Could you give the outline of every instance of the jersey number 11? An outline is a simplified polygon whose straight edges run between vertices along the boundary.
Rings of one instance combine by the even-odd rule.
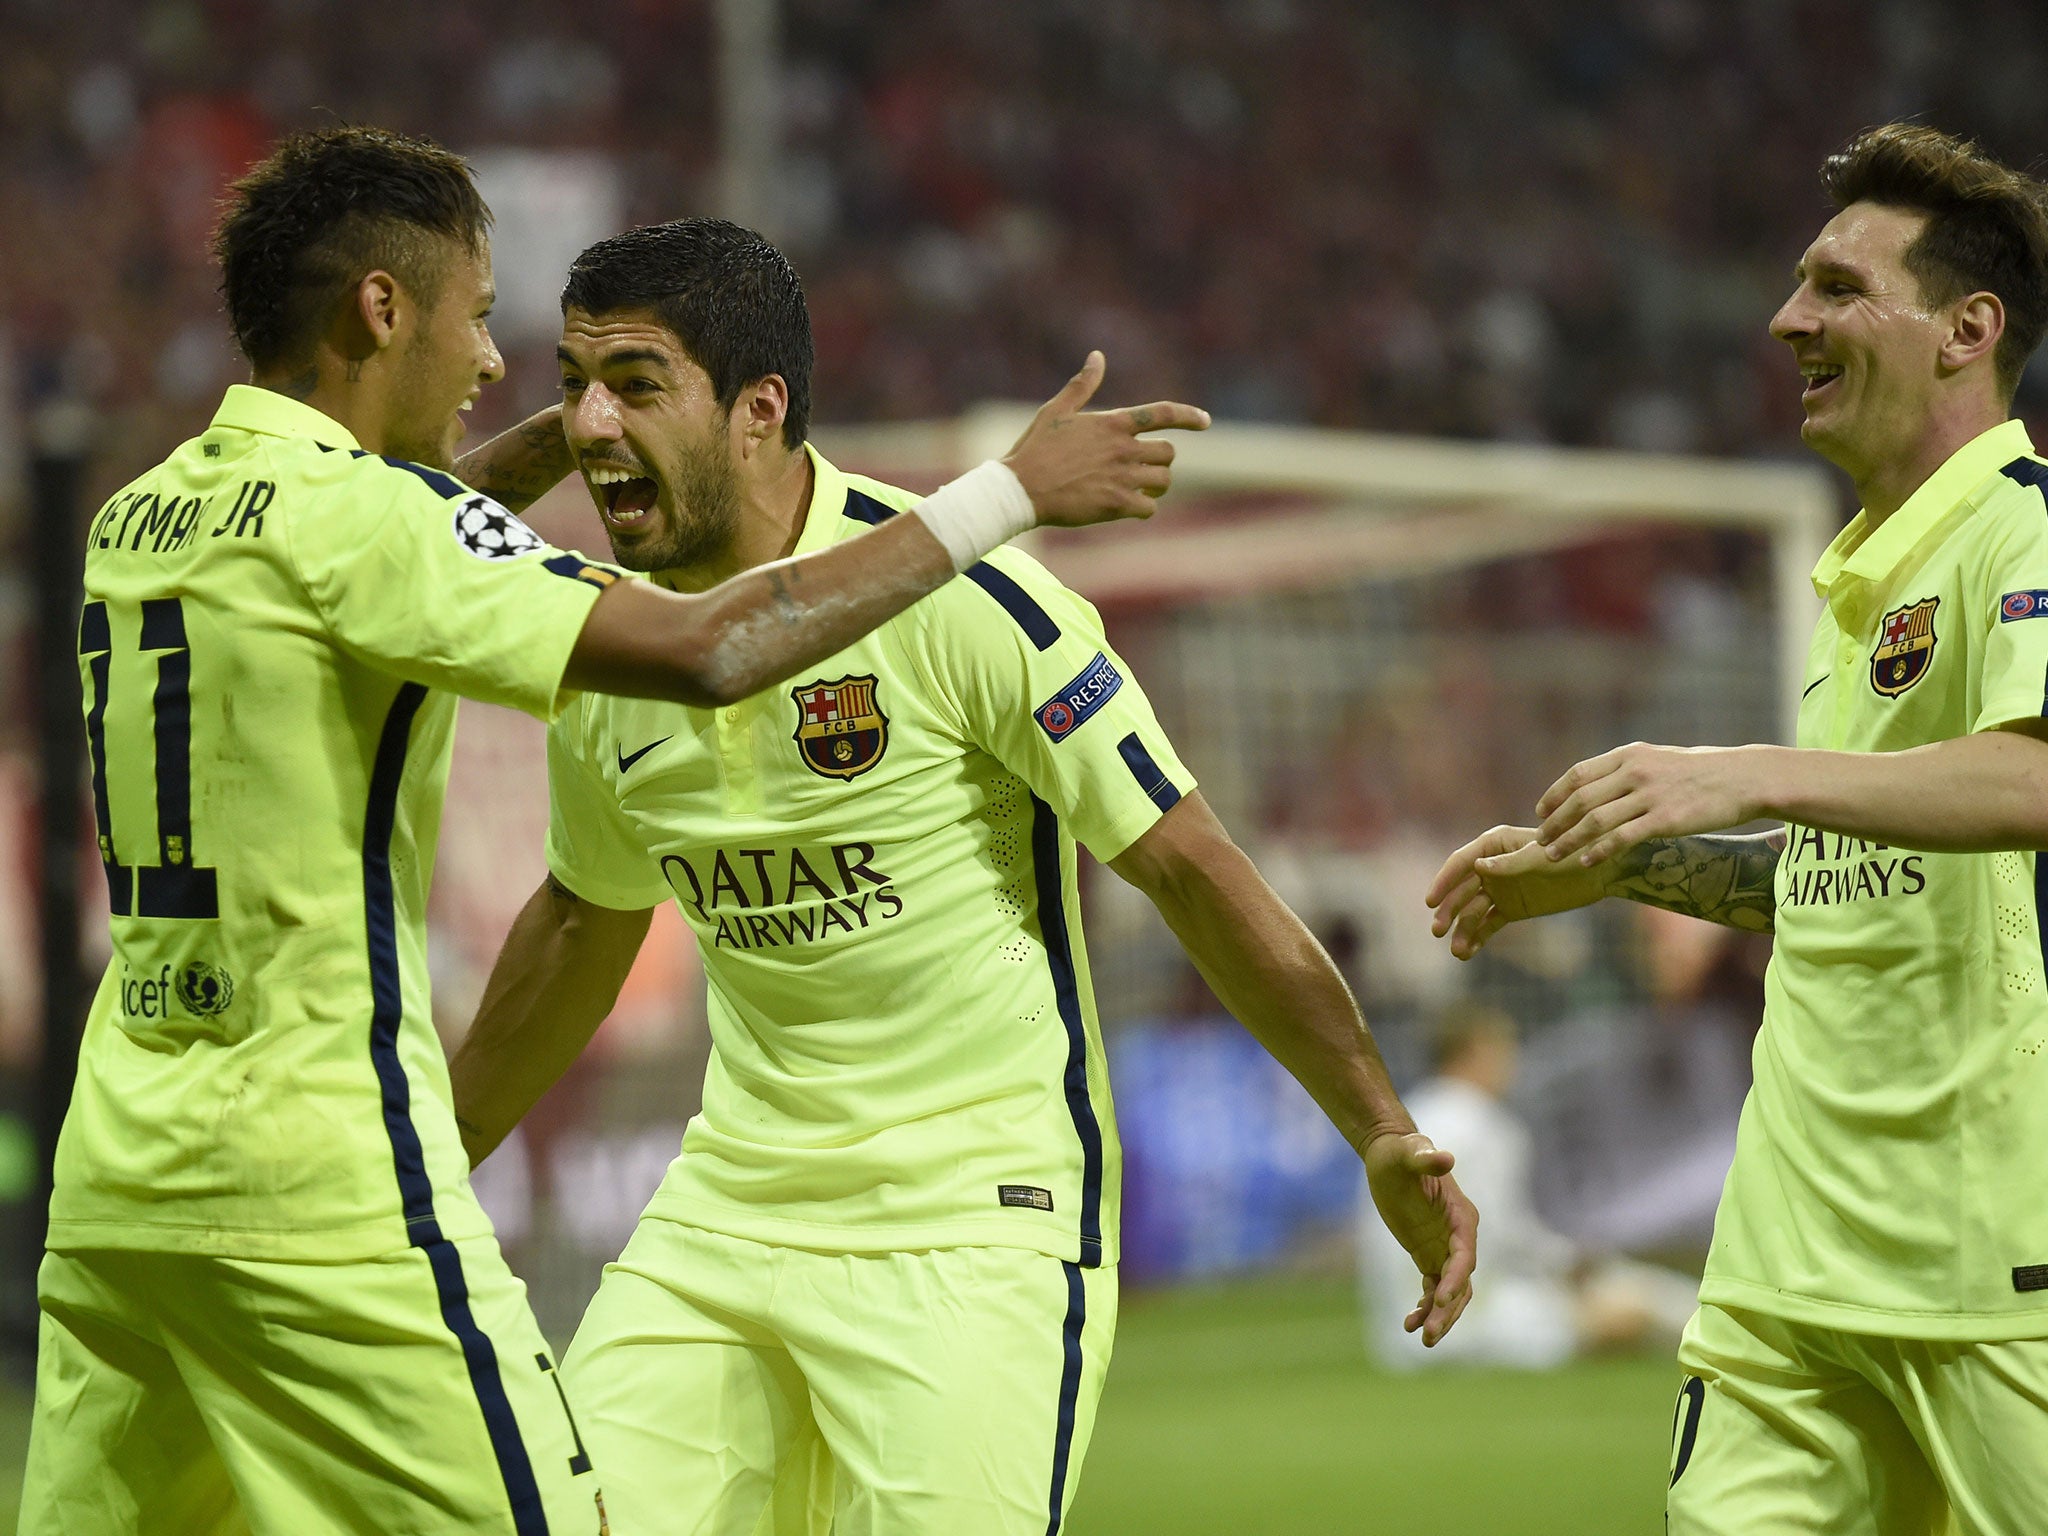
[[[112,654],[111,625],[106,601],[87,602],[80,617],[79,652],[91,675],[86,723],[89,742],[97,837],[108,880],[112,913],[116,916],[183,919],[218,918],[216,869],[192,864],[190,655],[181,598],[145,599],[142,609],[140,650],[161,653],[153,701],[154,768],[159,864],[124,865],[117,856],[110,814],[105,723]]]

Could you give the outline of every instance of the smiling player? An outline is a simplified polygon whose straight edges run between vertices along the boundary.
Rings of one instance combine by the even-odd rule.
[[[2048,322],[2048,189],[1929,127],[1894,124],[1867,132],[1828,162],[1822,176],[1838,210],[1803,256],[1794,293],[1771,323],[1804,377],[1805,442],[1849,474],[1863,507],[1813,572],[1825,604],[1811,647],[1796,748],[1678,749],[1635,744],[1575,766],[1543,796],[1540,828],[1497,828],[1451,856],[1429,893],[1439,931],[1466,958],[1504,922],[1618,896],[1774,935],[1763,1028],[1696,1316],[1686,1334],[1668,1510],[1671,1536],[1801,1532],[1910,1536],[1957,1527],[1967,1536],[2024,1536],[2048,1530],[2048,953],[2048,695],[2048,469],[2009,410],[2016,385]],[[1699,836],[1766,816],[1790,823],[1768,834]]]
[[[1119,1153],[1077,904],[1076,840],[1150,896],[1224,1002],[1302,1079],[1363,1156],[1375,1199],[1421,1268],[1425,1296],[1409,1322],[1434,1343],[1463,1308],[1472,1261],[1472,1212],[1398,1102],[1355,1004],[1326,955],[1222,832],[1090,607],[1027,557],[1004,552],[875,634],[775,688],[721,710],[583,700],[550,729],[550,874],[516,921],[453,1070],[458,1114],[472,1155],[485,1156],[581,1048],[610,1009],[659,902],[677,900],[705,957],[713,1047],[700,1113],[621,1259],[609,1268],[564,1365],[622,1531],[741,1536],[763,1531],[999,1536],[1056,1530],[1072,1497],[1107,1365],[1117,1300]],[[696,588],[780,556],[826,550],[893,523],[912,495],[838,470],[806,443],[813,338],[796,274],[758,235],[712,219],[632,230],[584,252],[569,275],[561,349],[565,429],[621,561],[677,588]],[[1163,482],[1170,445],[1144,445]]]
[[[113,955],[87,1023],[51,1201],[33,1425],[19,1530],[25,1533],[541,1533],[599,1531],[603,1510],[545,1345],[470,1191],[427,991],[426,894],[459,694],[551,716],[576,689],[599,688],[707,705],[732,702],[840,649],[1030,523],[1148,514],[1165,472],[1140,460],[1128,421],[1078,412],[1101,358],[1044,410],[1004,464],[988,464],[882,530],[697,596],[680,596],[548,547],[503,506],[447,474],[467,404],[503,371],[490,335],[489,216],[462,161],[431,144],[364,128],[292,136],[238,185],[217,239],[227,310],[255,382],[231,388],[207,430],[107,503],[88,527],[79,650],[99,847],[108,881]],[[559,425],[538,417],[463,465],[523,501],[567,468]],[[1161,420],[1199,426],[1201,412],[1162,405]]]

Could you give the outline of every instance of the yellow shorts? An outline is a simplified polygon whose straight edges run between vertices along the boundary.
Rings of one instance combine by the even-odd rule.
[[[1678,1356],[1687,1375],[1676,1406],[1667,1524],[1670,1536],[2038,1536],[2048,1532],[2048,1340],[1945,1342],[1860,1335],[1704,1304],[1687,1328]]]
[[[190,1254],[133,1251],[53,1252],[43,1260],[36,1398],[19,1525],[21,1536],[159,1536],[450,1533],[503,1536],[598,1536],[605,1524],[595,1477],[521,1286],[489,1237],[410,1248],[354,1264],[249,1261]]]
[[[644,1216],[620,1260],[609,1266],[562,1366],[621,1536],[976,1536],[1045,1536],[1059,1528],[1076,1487],[1111,1349],[1117,1296],[1115,1274],[1016,1249],[966,1248],[859,1256],[781,1248]]]

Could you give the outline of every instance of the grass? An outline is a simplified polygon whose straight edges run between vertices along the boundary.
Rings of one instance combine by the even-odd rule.
[[[1593,1362],[1552,1374],[1448,1371],[1419,1378],[1379,1374],[1365,1360],[1350,1286],[1332,1281],[1266,1281],[1126,1297],[1109,1384],[1067,1536],[1479,1536],[1637,1536],[1660,1529],[1675,1365],[1662,1359]],[[12,1528],[27,1437],[28,1393],[0,1377],[0,1531]]]
[[[1418,1377],[1380,1374],[1366,1360],[1351,1289],[1333,1282],[1265,1282],[1127,1298],[1100,1420],[1067,1530],[1070,1536],[1351,1536],[1422,1532],[1456,1536],[1633,1536],[1661,1529],[1676,1364],[1657,1358],[1590,1362],[1551,1374],[1450,1370]]]

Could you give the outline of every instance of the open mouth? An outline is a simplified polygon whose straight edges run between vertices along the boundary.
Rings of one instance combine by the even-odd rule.
[[[586,476],[607,523],[618,529],[630,529],[643,521],[656,502],[659,488],[655,481],[624,468],[598,466],[587,469]]]
[[[1842,366],[1822,363],[1802,364],[1801,372],[1804,383],[1802,398],[1810,404],[1824,394],[1844,373]]]

